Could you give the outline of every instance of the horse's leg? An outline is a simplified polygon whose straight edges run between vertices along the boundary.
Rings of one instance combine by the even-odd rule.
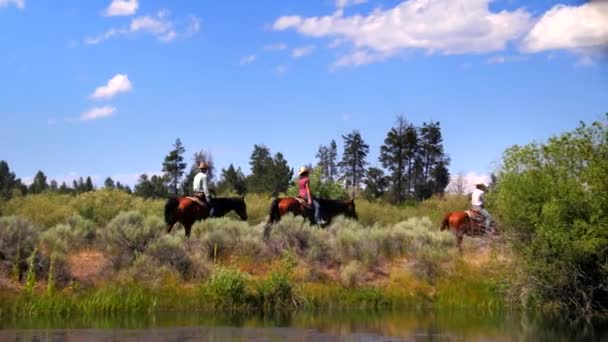
[[[167,229],[167,233],[171,233],[171,231],[173,227],[175,224],[175,222],[168,224]]]
[[[462,244],[464,234],[464,230],[460,229],[456,232],[456,239],[457,245],[459,252],[462,256],[463,253]]]
[[[186,239],[189,239],[190,237],[192,225],[193,224],[189,222],[186,224],[184,224],[185,233]]]

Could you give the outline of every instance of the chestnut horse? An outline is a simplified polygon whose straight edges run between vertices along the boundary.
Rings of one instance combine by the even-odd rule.
[[[444,215],[440,229],[442,231],[448,229],[455,235],[459,250],[462,254],[462,242],[464,235],[473,236],[483,236],[489,234],[486,230],[483,216],[475,211],[470,210],[466,211],[461,211],[449,212]],[[498,232],[493,221],[490,227],[493,231],[491,234],[498,235]]]
[[[269,218],[264,229],[264,238],[267,239],[269,237],[272,224],[280,221],[281,217],[289,213],[307,218],[311,224],[315,224],[314,213],[314,208],[303,205],[299,200],[293,197],[286,197],[284,198],[277,198],[272,201],[269,212]],[[356,212],[354,200],[336,200],[317,198],[320,206],[320,218],[326,221],[325,226],[327,226],[335,216],[342,214],[350,218],[359,219]]]
[[[184,226],[186,238],[190,236],[192,226],[196,221],[205,219],[209,217],[209,208],[206,204],[203,206],[192,199],[188,197],[174,197],[168,199],[165,205],[165,221],[167,225],[167,232],[170,233],[175,223],[179,222]],[[214,213],[213,217],[221,217],[233,210],[243,221],[247,220],[246,204],[243,197],[235,198],[213,198]]]

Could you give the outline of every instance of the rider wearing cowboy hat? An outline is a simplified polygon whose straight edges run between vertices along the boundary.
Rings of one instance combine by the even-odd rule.
[[[471,198],[471,205],[472,209],[480,213],[485,219],[485,227],[487,231],[492,231],[490,226],[492,218],[488,211],[484,208],[485,206],[485,191],[487,191],[487,185],[483,182],[476,182],[476,188],[473,192]]]
[[[209,190],[208,181],[208,173],[209,167],[208,163],[203,161],[199,165],[199,172],[195,175],[193,183],[193,191],[195,196],[202,200],[206,202],[210,208],[210,213],[208,214],[212,217],[214,212],[213,203],[211,194]]]
[[[320,212],[320,207],[319,203],[312,195],[310,190],[309,181],[309,169],[304,166],[300,168],[299,173],[298,188],[299,186],[299,197],[305,200],[309,208],[312,204],[314,207],[314,216],[316,224],[322,224],[326,223],[320,217],[319,210]]]

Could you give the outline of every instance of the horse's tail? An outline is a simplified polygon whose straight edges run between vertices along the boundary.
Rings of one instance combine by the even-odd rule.
[[[167,201],[165,205],[164,213],[165,219],[166,224],[170,225],[176,222],[176,218],[175,213],[180,203],[178,199],[174,197],[170,197]]]
[[[440,229],[442,231],[446,229],[449,229],[449,220],[452,213],[450,212],[449,212],[445,214],[443,219],[442,222]]]

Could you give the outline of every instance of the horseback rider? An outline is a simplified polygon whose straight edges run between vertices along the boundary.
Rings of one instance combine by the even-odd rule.
[[[485,219],[485,227],[486,231],[490,232],[492,231],[491,224],[492,217],[489,213],[485,208],[485,192],[487,191],[487,187],[484,182],[479,182],[476,184],[476,188],[473,192],[471,198],[471,208],[481,214]]]
[[[208,175],[209,167],[208,163],[203,161],[199,165],[199,172],[195,175],[193,183],[193,188],[194,196],[198,198],[209,206],[210,210],[209,214],[211,218],[214,215],[213,198],[209,190],[208,181]]]
[[[316,223],[322,225],[326,223],[320,216],[320,205],[317,199],[312,195],[310,190],[309,171],[308,167],[302,166],[299,171],[299,179],[298,183],[299,191],[299,197],[303,199],[306,203],[309,208],[312,206],[314,207],[314,218]]]

